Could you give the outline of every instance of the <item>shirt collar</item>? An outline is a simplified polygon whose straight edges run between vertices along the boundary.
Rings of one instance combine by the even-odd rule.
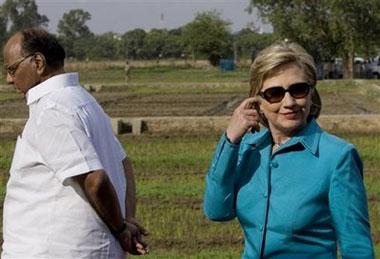
[[[300,143],[308,150],[314,155],[317,155],[318,151],[319,141],[322,131],[321,129],[315,120],[311,120],[306,126],[281,147],[281,149]],[[259,147],[262,145],[266,146],[266,145],[271,143],[271,138],[269,130],[266,128],[260,131],[260,132],[252,134],[246,134],[244,142],[251,145]]]
[[[58,89],[70,86],[79,86],[79,77],[78,73],[63,73],[65,74],[60,74],[52,77],[44,81],[32,88],[27,91],[26,95],[27,105],[30,105],[49,93]]]

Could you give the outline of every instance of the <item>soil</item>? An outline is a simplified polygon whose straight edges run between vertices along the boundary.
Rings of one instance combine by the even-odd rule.
[[[95,97],[106,111],[112,117],[136,117],[179,116],[217,116],[230,115],[237,106],[246,96],[239,94],[224,94],[220,93],[214,94],[205,93],[199,94],[130,94],[127,92],[102,92],[94,93]],[[341,91],[337,92],[321,93],[322,102],[323,102],[322,114],[380,114],[380,108],[379,102],[368,97],[357,93]],[[24,98],[20,97],[1,101],[0,102],[0,118],[28,118],[28,112]]]

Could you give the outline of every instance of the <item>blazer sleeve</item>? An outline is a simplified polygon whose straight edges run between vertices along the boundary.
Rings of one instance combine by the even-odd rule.
[[[363,180],[363,169],[361,160],[356,150],[353,145],[348,145],[343,151],[334,170],[331,180],[329,195],[329,204],[342,256],[342,258],[366,258],[370,259],[374,258],[373,244],[371,238],[367,201],[366,192]]]
[[[204,211],[207,218],[217,221],[225,221],[233,219],[235,216],[235,197],[236,167],[238,159],[239,145],[236,145],[229,142],[225,134],[221,138],[216,149],[208,172],[206,176],[206,185],[204,197]]]

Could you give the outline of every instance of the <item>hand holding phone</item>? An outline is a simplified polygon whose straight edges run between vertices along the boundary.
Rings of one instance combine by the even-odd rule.
[[[252,105],[252,109],[253,109],[257,112],[258,118],[258,122],[262,121],[261,120],[260,107],[259,102],[254,102]],[[259,132],[260,130],[260,125],[258,124],[256,125],[251,128],[251,132],[253,133],[255,132]]]
[[[250,131],[259,131],[260,129],[259,123],[260,119],[259,106],[259,101],[258,97],[249,97],[242,102],[234,111],[227,129],[226,132],[228,139],[233,143],[239,143],[244,134]]]

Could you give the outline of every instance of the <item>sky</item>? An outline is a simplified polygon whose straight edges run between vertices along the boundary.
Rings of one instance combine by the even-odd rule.
[[[40,14],[46,15],[49,19],[49,31],[56,34],[57,25],[64,13],[72,9],[83,9],[91,14],[91,20],[86,23],[92,32],[97,34],[111,31],[121,33],[137,28],[141,28],[148,31],[153,28],[165,28],[170,29],[177,28],[193,20],[196,13],[215,9],[221,13],[222,18],[231,22],[231,28],[232,32],[236,32],[243,28],[247,27],[249,23],[254,23],[256,27],[261,26],[262,31],[271,31],[270,25],[264,24],[264,26],[255,13],[249,14],[245,10],[249,4],[249,0],[101,0],[35,0]],[[0,0],[1,5],[5,0]]]

